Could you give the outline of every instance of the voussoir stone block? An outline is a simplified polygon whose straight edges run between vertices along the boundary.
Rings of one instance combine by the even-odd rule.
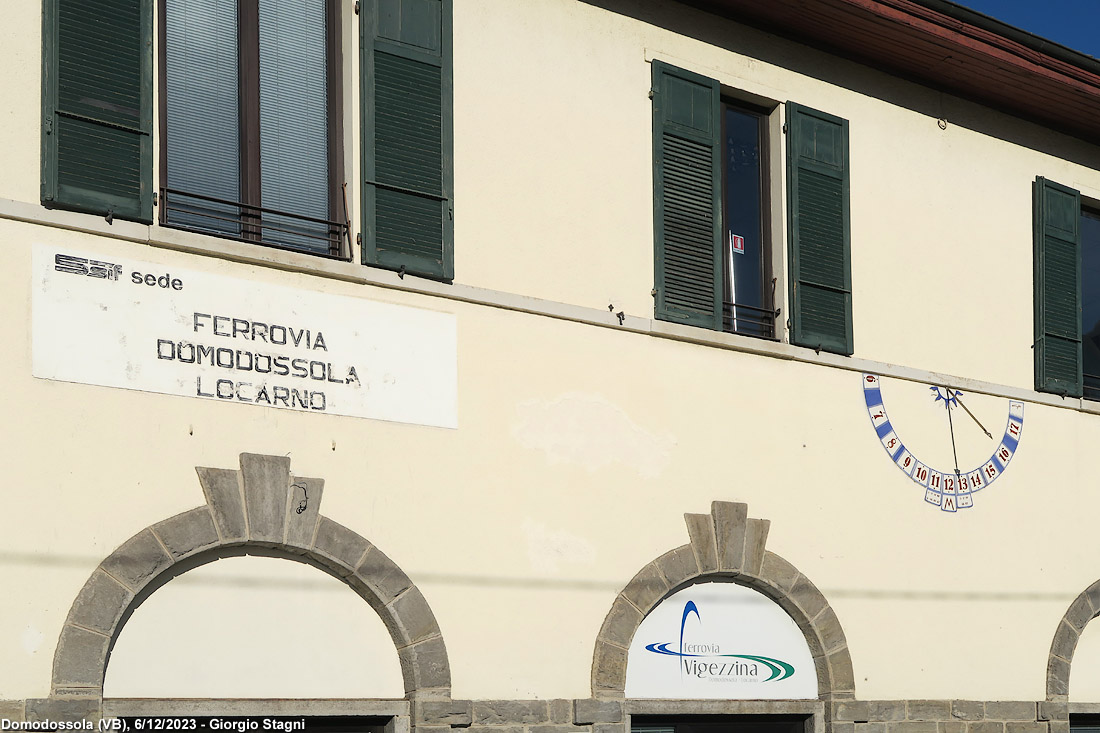
[[[1011,721],[1036,721],[1037,712],[1036,703],[1028,701],[991,701],[985,703],[985,719]]]
[[[290,459],[286,457],[241,453],[240,458],[241,478],[243,485],[246,514],[250,540],[281,545],[284,539],[285,519],[290,480]]]
[[[1051,653],[1068,661],[1072,660],[1074,651],[1079,639],[1079,632],[1069,623],[1064,620],[1060,622],[1052,643]]]
[[[331,562],[327,563],[341,576],[353,574],[360,564],[371,545],[367,540],[351,530],[321,515],[318,525],[314,545],[315,552]]]
[[[1070,669],[1070,665],[1068,661],[1055,657],[1048,658],[1047,687],[1048,696],[1053,695],[1068,695],[1068,685]]]
[[[419,688],[430,688],[449,689],[451,683],[448,657],[442,637],[438,636],[405,648],[401,651],[409,650],[413,653],[418,675],[417,683]]]
[[[53,687],[94,687],[99,689],[102,685],[109,640],[108,636],[76,627],[67,625],[63,629],[54,658]]]
[[[421,591],[414,586],[399,597],[390,604],[406,644],[414,644],[440,634],[436,619]]]
[[[412,586],[412,582],[404,572],[387,556],[375,546],[371,546],[357,568],[356,573],[361,579],[377,596],[384,603],[388,603]]]
[[[761,570],[765,552],[765,547],[770,527],[770,521],[761,519],[748,519],[746,523],[744,546],[743,572],[758,576]]]
[[[795,583],[789,594],[791,598],[801,610],[807,619],[813,619],[827,607],[827,601],[813,583],[806,576],[801,576]]]
[[[1095,617],[1096,614],[1093,610],[1087,598],[1080,596],[1071,604],[1065,615],[1065,620],[1080,633],[1091,619]]]
[[[549,722],[549,707],[546,700],[488,700],[473,702],[473,719],[475,723],[484,725],[533,724],[544,724]]]
[[[622,591],[621,595],[644,613],[649,611],[669,590],[669,585],[654,563],[650,563],[635,575]]]
[[[134,596],[129,590],[102,570],[97,569],[79,593],[70,612],[67,622],[103,633],[110,636],[121,615]]]
[[[154,525],[151,529],[176,561],[195,552],[212,547],[220,542],[212,515],[207,507],[203,506],[177,515]]]
[[[244,541],[247,537],[247,529],[238,471],[233,470],[201,467],[197,467],[196,471],[205,496],[214,518],[219,533],[225,542]]]
[[[128,540],[100,564],[102,569],[124,584],[132,591],[137,591],[149,580],[171,565],[173,561],[150,530],[146,528]]]
[[[962,721],[975,721],[984,719],[984,703],[980,701],[960,700],[955,700],[951,702],[951,716]]]
[[[294,477],[290,488],[291,500],[287,507],[285,525],[286,545],[298,548],[307,548],[312,545],[320,516],[319,512],[324,486],[324,479]]]
[[[719,568],[713,517],[708,514],[684,514],[687,526],[691,545],[695,554],[700,571],[704,573],[717,572]]]
[[[948,720],[951,716],[951,703],[946,700],[908,700],[907,705],[907,715],[909,720],[918,721],[935,721]]]
[[[593,675],[594,687],[603,689],[620,691],[624,689],[627,658],[627,653],[625,649],[600,641],[596,645]]]
[[[684,545],[666,553],[657,559],[655,563],[670,587],[674,587],[699,575],[699,571],[691,545]]]
[[[643,620],[643,614],[630,603],[621,597],[615,600],[609,613],[604,622],[599,634],[599,638],[623,647],[629,647],[635,631]]]
[[[1100,579],[1091,585],[1082,594],[1090,605],[1094,615],[1100,612]]]
[[[765,551],[760,574],[761,578],[768,581],[784,592],[789,593],[801,575],[795,567],[781,557],[769,551]]]
[[[832,678],[827,657],[823,653],[822,655],[813,657],[815,668],[815,676],[818,682],[818,690],[832,690]]]
[[[837,616],[831,607],[827,607],[814,622],[814,627],[820,639],[824,652],[828,653],[846,645],[845,636]]]
[[[745,526],[747,521],[747,504],[738,503],[714,501],[711,513],[714,521],[718,560],[720,570],[740,572],[743,567],[744,553]]]
[[[574,703],[574,718],[573,722],[577,725],[603,724],[610,723],[621,723],[623,719],[622,701],[614,700],[576,699]]]
[[[827,657],[832,685],[831,690],[834,695],[849,693],[854,693],[855,689],[854,673],[850,653],[847,646],[828,655]]]

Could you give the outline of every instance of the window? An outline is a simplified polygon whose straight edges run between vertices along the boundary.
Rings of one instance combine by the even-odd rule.
[[[775,337],[774,292],[771,286],[769,252],[766,243],[767,212],[766,143],[766,114],[725,99],[722,104],[723,147],[722,212],[723,280],[722,330],[769,338]]]
[[[44,205],[149,223],[152,219],[152,17],[151,0],[103,0],[94,3],[77,0],[47,0],[44,4],[42,182],[41,198]]]
[[[1083,396],[1088,399],[1100,400],[1100,211],[1094,210],[1082,209],[1080,224],[1082,247],[1082,323],[1083,327],[1082,350]]]
[[[1039,177],[1034,184],[1035,340],[1036,390],[1100,401],[1100,209],[1083,206],[1078,191]]]
[[[351,259],[352,249],[346,223],[343,159],[344,82],[341,78],[340,14],[349,15],[351,6],[338,0],[160,0],[159,50],[161,190],[158,213],[163,224],[265,245]],[[448,281],[453,279],[451,0],[362,0],[360,5],[361,251],[362,263]],[[42,201],[44,205],[148,223],[153,221],[153,110],[152,0],[44,0]]]
[[[447,281],[453,280],[452,77],[451,26],[452,0],[365,0],[361,10],[361,86],[363,250],[364,263]]]
[[[1033,187],[1035,343],[1035,390],[1077,397],[1083,396],[1084,380],[1082,366],[1082,234],[1084,229],[1094,232],[1093,217],[1086,223],[1082,215],[1080,194],[1075,190],[1039,177]],[[1091,300],[1095,301],[1100,282],[1092,282],[1089,287]]]
[[[763,337],[775,337],[774,297],[771,289],[767,190],[766,113],[721,98],[719,82],[654,60],[653,75],[656,317],[663,320]],[[848,121],[792,103],[787,103],[788,248],[792,343],[844,354],[853,353],[849,230]]]
[[[346,253],[343,203],[340,194],[340,83],[334,58],[338,21],[335,0],[162,0],[164,23],[162,29],[162,199],[160,209],[162,224],[314,253],[338,256]]]

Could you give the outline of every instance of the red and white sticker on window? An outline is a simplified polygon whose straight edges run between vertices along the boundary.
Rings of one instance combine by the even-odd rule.
[[[743,254],[745,253],[745,242],[744,237],[730,233],[731,246],[731,250],[736,253]]]

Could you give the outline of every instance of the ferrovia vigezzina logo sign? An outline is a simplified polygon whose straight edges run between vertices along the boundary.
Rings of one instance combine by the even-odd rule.
[[[743,678],[749,680],[767,682],[786,679],[794,674],[795,668],[790,664],[781,660],[757,655],[723,653],[719,643],[684,643],[684,628],[692,614],[701,619],[696,603],[690,600],[685,603],[680,628],[679,646],[677,650],[669,650],[670,642],[649,644],[644,648],[648,651],[680,658],[680,675],[687,674],[703,679]]]
[[[792,699],[817,697],[816,674],[808,646],[793,620],[775,603],[754,590],[731,583],[709,583],[690,587],[667,598],[647,616],[636,633],[628,657],[626,696],[638,698]]]

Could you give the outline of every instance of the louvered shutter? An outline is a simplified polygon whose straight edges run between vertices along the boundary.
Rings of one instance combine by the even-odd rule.
[[[847,355],[853,354],[850,243],[848,121],[788,101],[786,106],[787,136],[788,214],[792,343]]]
[[[1080,214],[1080,195],[1078,191],[1038,177],[1033,186],[1035,345],[1035,390],[1080,397],[1082,393],[1081,317],[1081,248],[1079,222]]]
[[[722,276],[720,226],[720,93],[717,81],[653,60],[652,68],[654,164],[656,318],[719,330],[722,325]]]
[[[42,200],[46,206],[71,209],[146,222],[152,221],[152,107],[152,11],[148,0],[47,0],[44,6]]]
[[[363,257],[365,263],[448,281],[453,279],[451,0],[365,0],[361,9],[361,82],[363,169]]]

